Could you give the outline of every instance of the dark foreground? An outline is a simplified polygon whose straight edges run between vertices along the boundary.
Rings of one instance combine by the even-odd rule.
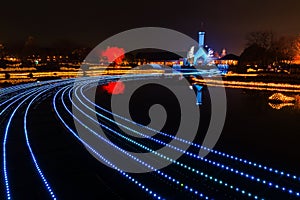
[[[167,199],[229,199],[296,199],[300,188],[299,176],[294,178],[286,175],[300,175],[300,154],[298,149],[300,126],[298,122],[300,111],[297,107],[286,107],[280,110],[273,109],[268,105],[267,98],[271,93],[257,92],[235,89],[227,89],[228,110],[224,129],[218,142],[214,149],[223,153],[211,153],[206,157],[206,161],[194,159],[188,155],[184,155],[177,161],[186,164],[186,168],[173,163],[160,171],[168,177],[156,172],[140,174],[128,174],[142,184],[136,184],[121,173],[101,163],[88,152],[83,144],[74,137],[58,117],[53,107],[53,99],[55,94],[59,94],[56,100],[57,106],[62,118],[71,128],[75,129],[73,119],[65,110],[59,96],[63,93],[60,86],[40,96],[30,108],[27,118],[27,127],[29,140],[39,166],[51,187],[57,199],[107,199],[157,199],[158,196]],[[6,148],[6,156],[7,172],[12,199],[51,199],[33,163],[24,132],[24,115],[29,102],[25,101],[16,112],[8,129]],[[154,103],[169,104],[169,108],[176,106],[176,102],[164,97],[165,91],[158,88],[154,90],[156,99],[151,94],[151,88],[145,94],[136,95],[134,101],[135,106],[132,111],[138,122],[142,124],[147,122],[147,116],[140,108]],[[203,105],[199,107],[201,114],[200,128],[194,143],[201,144],[209,123],[210,111],[210,103],[208,91],[204,89]],[[8,123],[16,104],[1,115],[0,137],[4,138]],[[139,152],[145,152],[130,143],[122,140],[111,133],[107,132],[111,140],[132,151]],[[178,116],[174,113],[168,117],[168,124],[164,127],[166,132],[175,132]],[[109,109],[110,95],[99,90],[98,104]],[[1,198],[6,200],[7,196],[4,176],[2,173]],[[187,151],[197,154],[200,149],[192,146]],[[140,141],[143,144],[155,148],[160,148],[154,144]],[[67,107],[71,108],[71,103],[65,95],[65,102]],[[2,104],[1,109],[2,110],[9,104]],[[143,185],[147,186],[149,190],[142,189]],[[113,128],[117,127],[105,122]],[[178,184],[172,178],[179,180]],[[2,103],[5,98],[1,97]],[[157,196],[152,195],[155,191]],[[18,94],[14,92],[11,96]],[[257,166],[261,164],[261,169]],[[279,173],[284,171],[284,175]],[[199,194],[203,192],[203,197]],[[279,188],[274,187],[278,184]]]

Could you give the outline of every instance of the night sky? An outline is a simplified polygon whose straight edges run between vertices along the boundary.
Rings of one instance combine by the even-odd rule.
[[[133,28],[148,26],[153,26],[169,28],[179,31],[197,39],[197,33],[201,28],[202,21],[206,32],[206,43],[215,50],[220,52],[222,48],[226,48],[229,53],[240,54],[244,48],[246,43],[245,38],[246,34],[252,31],[265,30],[270,30],[279,35],[294,35],[300,33],[300,0],[286,0],[282,1],[276,0],[246,0],[202,1],[198,0],[194,1],[170,1],[158,0],[121,1],[105,0],[65,1],[60,0],[42,1],[35,0],[21,1],[1,1],[0,23],[1,25],[0,34],[0,42],[9,43],[24,42],[29,35],[34,36],[40,45],[51,45],[55,40],[66,39],[81,44],[88,45],[92,48],[105,39],[120,32]]]

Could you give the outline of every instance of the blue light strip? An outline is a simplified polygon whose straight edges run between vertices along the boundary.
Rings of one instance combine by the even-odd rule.
[[[180,182],[174,178],[165,174],[161,174],[161,172],[150,165],[133,156],[119,147],[115,145],[115,144],[99,135],[93,130],[88,127],[75,116],[72,113],[66,106],[63,99],[64,94],[68,88],[67,88],[62,92],[61,99],[66,111],[77,121],[85,128],[89,131],[94,135],[105,142],[109,144],[121,152],[125,154],[129,157],[143,165],[150,169],[154,171],[165,178],[170,181],[173,180],[175,180],[172,182],[175,182],[179,184]],[[208,197],[196,190],[195,190],[187,185],[188,184],[184,184],[186,188],[191,189],[192,189],[192,191],[195,195],[195,191],[200,197],[207,199],[209,199]],[[104,128],[112,132],[117,133],[117,132],[110,128],[102,124],[98,124],[100,125]],[[87,114],[86,116],[88,116]],[[182,182],[181,184],[183,184]]]
[[[0,116],[8,109],[12,107],[15,103],[20,101],[22,98],[26,98],[20,103],[19,103],[10,116],[10,117],[7,123],[4,136],[3,143],[3,169],[4,179],[6,191],[6,197],[7,199],[11,199],[11,195],[8,177],[7,168],[6,151],[6,147],[9,130],[11,123],[12,120],[14,116],[17,111],[28,99],[37,94],[38,94],[39,91],[43,89],[44,88],[33,88],[28,91],[26,91],[15,96],[10,99],[7,100],[3,103],[6,103],[14,99],[16,99],[8,105],[0,112]],[[19,88],[26,89],[25,87],[17,87],[19,90]],[[31,86],[33,84],[27,84],[27,86]],[[46,83],[44,87],[48,87],[46,85]],[[50,81],[53,82],[55,81]]]
[[[53,107],[56,114],[60,120],[67,129],[83,144],[94,153],[103,161],[109,165],[114,169],[118,171],[124,177],[128,179],[139,187],[144,191],[145,191],[154,198],[159,200],[163,198],[162,197],[135,179],[125,172],[120,169],[115,165],[105,158],[100,154],[96,151],[88,144],[77,135],[67,124],[63,119],[59,113],[56,106],[57,97],[58,93],[64,89],[66,88],[61,88],[55,95],[53,99]]]
[[[24,117],[24,132],[26,140],[26,143],[31,155],[33,161],[36,169],[38,171],[39,175],[48,191],[48,192],[53,200],[56,200],[56,197],[54,193],[52,187],[51,189],[50,185],[45,177],[45,176],[42,171],[38,164],[38,163],[33,152],[29,141],[27,127],[27,116],[30,108],[33,103],[38,97],[46,92],[47,92],[55,87],[58,87],[58,84],[56,85],[44,90],[41,87],[41,92],[32,99],[28,105],[25,112]]]
[[[24,91],[26,92],[19,93],[16,95],[15,95],[12,97],[6,100],[1,103],[0,102],[0,106],[2,106],[7,103],[11,101],[16,98],[21,97],[22,97],[26,94],[28,94],[28,91]]]
[[[25,89],[27,90],[32,89],[35,87],[53,83],[58,82],[62,82],[66,80],[48,80],[50,81],[45,81],[38,83],[37,82],[31,83],[22,84],[8,87],[4,88],[1,88],[0,91],[1,92],[0,97],[6,95],[8,95],[15,92],[18,92]],[[73,79],[69,79],[67,80],[71,80]]]
[[[196,174],[204,177],[213,182],[216,182],[225,187],[228,187],[233,190],[239,193],[245,194],[252,198],[252,195],[254,199],[263,199],[246,191],[234,186],[227,183],[212,176],[206,174],[189,166],[179,162],[171,158],[161,154],[129,138],[112,129],[97,121],[96,120],[85,113],[79,108],[76,105],[73,101],[71,97],[71,90],[72,92],[71,88],[68,93],[69,99],[70,101],[74,107],[88,118],[105,129],[110,131],[122,138],[148,151],[149,151],[160,158],[168,160],[175,164]],[[121,124],[108,118],[88,107],[82,102],[76,93],[76,92],[78,88],[76,88],[74,93],[77,98],[81,104],[85,106],[87,108],[93,111],[99,116],[111,122],[121,126],[137,134],[147,138],[152,139],[145,135]],[[154,140],[157,142],[164,145],[166,144],[158,140]]]
[[[176,150],[186,154],[187,155],[195,159],[199,159],[203,161],[213,165],[220,168],[227,170],[229,172],[234,173],[248,179],[249,180],[254,181],[258,183],[266,185],[269,187],[283,191],[289,193],[289,194],[299,196],[299,192],[295,192],[291,189],[288,189],[287,191],[286,187],[280,186],[269,181],[264,180],[260,178],[254,176],[230,167],[217,162],[202,158],[202,157],[196,155],[189,152],[184,151],[178,148],[162,142],[153,138],[147,136],[143,134],[139,134],[150,139],[160,144],[162,144]],[[103,109],[109,113],[114,115],[114,113],[108,111],[93,103],[91,103],[101,109]],[[82,92],[82,89],[81,92],[82,96],[84,96]],[[130,122],[131,121],[127,119],[125,120]],[[131,123],[137,124],[138,123],[132,122]],[[134,131],[132,131],[136,133],[138,132]],[[270,170],[268,171],[272,172],[272,170]],[[115,123],[116,122],[112,121],[113,122]]]
[[[75,118],[63,101],[67,91],[70,102],[75,105],[71,98],[72,86],[73,80],[67,79],[71,81],[61,80],[57,80],[31,84],[21,85],[8,88],[0,89],[0,97],[7,95],[7,99],[3,98],[0,102],[0,106],[10,103],[0,112],[0,116],[10,108],[16,104],[14,109],[8,121],[5,131],[3,143],[3,171],[4,175],[7,199],[11,199],[10,187],[8,179],[6,161],[6,144],[8,136],[8,130],[11,125],[11,122],[18,109],[30,98],[39,92],[38,97],[52,88],[57,88],[53,101],[54,110],[56,114],[62,122],[75,137],[89,149],[95,153],[100,159],[107,163],[119,172],[123,176],[130,180],[153,197],[157,199],[161,199],[161,197],[151,191],[140,183],[106,159],[81,139],[66,123],[62,118],[55,107],[58,100],[57,96],[61,92],[61,101],[66,111]],[[94,84],[104,84],[125,77],[124,81],[137,80],[141,80],[149,78],[160,78],[161,75],[146,74],[148,75],[120,75],[116,76],[92,77],[75,79],[81,81],[76,86],[74,91],[76,98],[83,105],[91,111],[91,107],[86,104],[81,100],[85,99],[90,104],[121,119],[137,126],[140,128],[144,128],[165,136],[213,153],[218,156],[238,162],[244,165],[248,165],[263,170],[268,173],[275,174],[279,177],[285,177],[292,180],[300,181],[300,177],[280,170],[269,167],[231,155],[202,146],[196,143],[184,140],[142,125],[111,112],[99,106],[92,102],[85,96],[83,91],[87,90]],[[190,152],[186,152],[179,148],[165,143],[161,140],[155,139],[115,121],[108,118],[92,109],[97,115],[111,122],[145,138],[148,138],[157,143],[177,151],[184,153],[193,159],[200,160],[221,169],[237,175],[248,180],[255,182],[291,195],[299,197],[299,192],[291,189],[254,176],[233,168],[229,166],[232,162],[228,166],[218,162],[200,157]],[[215,178],[196,169],[153,151],[152,149],[139,143],[104,125],[92,119],[96,123],[107,130],[124,139],[146,150],[151,152],[160,158],[169,160],[181,167],[205,178],[244,195],[256,199],[260,198],[259,197],[227,183],[220,179]],[[43,173],[40,169],[30,145],[27,130],[27,115],[37,98],[37,96],[31,100],[27,106],[24,118],[24,132],[26,139],[26,143],[31,154],[32,159],[39,174],[51,197],[56,199],[54,194]],[[179,186],[183,187],[186,191],[191,192],[199,197],[208,199],[208,197],[198,192],[191,187],[156,169],[157,174]],[[125,151],[108,140],[106,140],[107,143],[128,156],[137,162],[151,169],[154,169],[150,165],[129,154]],[[90,131],[93,135],[99,136],[95,131],[86,126],[79,119],[79,123]],[[90,119],[90,117],[76,106],[77,109]],[[41,91],[48,86],[50,87],[43,92]],[[65,84],[68,86],[58,89]],[[173,75],[167,74],[166,77],[170,77]],[[17,102],[23,99],[19,105]],[[25,92],[21,90],[30,90]],[[83,99],[77,95],[80,94]],[[40,88],[37,86],[45,86]],[[80,93],[78,91],[80,87]]]
[[[257,168],[262,169],[268,172],[283,176],[286,176],[287,178],[291,178],[291,179],[300,181],[300,177],[296,175],[291,175],[291,173],[284,172],[283,170],[280,170],[265,166],[261,164],[244,159],[218,151],[208,148],[199,144],[194,143],[177,137],[173,136],[143,125],[130,120],[119,115],[111,112],[90,101],[83,93],[83,88],[81,87],[80,91],[82,96],[90,103],[103,111],[108,113],[125,121],[135,125],[146,129],[162,135],[179,141],[202,149],[213,153],[219,156],[220,156],[234,160]]]
[[[5,131],[5,133],[3,141],[3,170],[5,182],[6,192],[6,198],[9,200],[11,199],[11,195],[10,190],[8,176],[7,169],[6,152],[6,146],[8,134],[8,131],[10,127],[12,119],[17,111],[21,106],[24,103],[31,97],[35,94],[37,93],[37,91],[33,91],[32,94],[29,95],[22,101],[18,105],[14,110],[11,115],[8,121]],[[13,101],[7,108],[12,104],[14,103]],[[15,100],[16,101],[19,99]],[[2,115],[2,112],[1,113]]]

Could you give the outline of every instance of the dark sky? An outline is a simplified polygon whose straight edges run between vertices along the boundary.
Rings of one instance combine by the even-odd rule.
[[[225,47],[229,53],[234,53],[239,55],[245,46],[245,38],[246,34],[252,31],[263,30],[271,30],[278,35],[294,35],[300,33],[300,0],[232,0],[214,1],[208,0],[204,1],[200,0],[169,1],[165,0],[141,0],[137,1],[97,0],[72,1],[56,0],[47,1],[33,0],[21,1],[12,0],[1,3],[0,22],[1,26],[0,31],[0,42],[10,43],[24,41],[30,35],[34,36],[40,44],[48,45],[59,39],[66,39],[93,47],[105,39],[120,32],[133,28],[148,26],[154,26],[174,29],[197,39],[197,33],[201,28],[201,22],[203,22],[206,33],[206,42],[209,46],[218,51]]]

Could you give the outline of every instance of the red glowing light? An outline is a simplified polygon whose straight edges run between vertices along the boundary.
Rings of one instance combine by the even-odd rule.
[[[122,63],[122,59],[123,60],[125,56],[124,57],[125,52],[123,48],[115,47],[108,47],[106,50],[101,53],[101,55],[107,58],[109,62],[114,62],[118,65]]]
[[[111,82],[106,85],[104,85],[102,86],[103,90],[105,90],[107,93],[112,94],[123,94],[125,89],[125,86],[123,82],[119,81],[117,82]]]

